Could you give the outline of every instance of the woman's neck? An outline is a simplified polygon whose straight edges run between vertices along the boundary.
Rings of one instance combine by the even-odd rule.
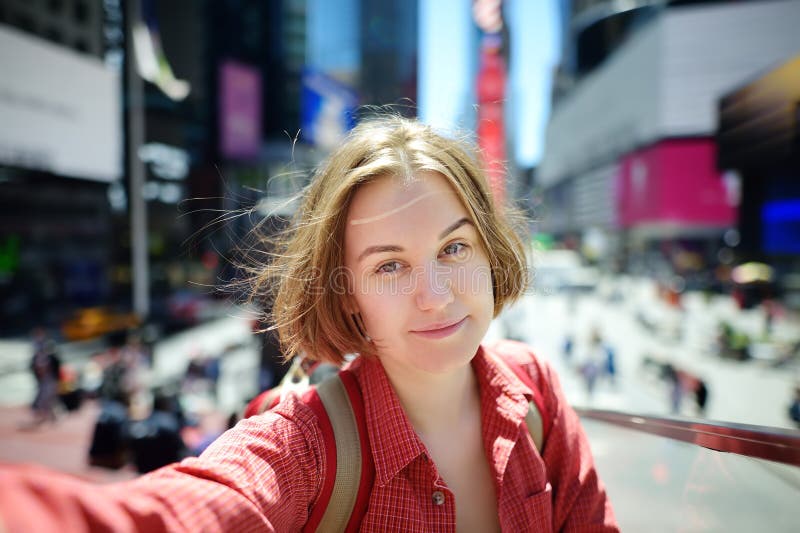
[[[466,420],[480,412],[480,395],[477,379],[470,364],[445,373],[431,373],[405,366],[389,364],[383,364],[388,378],[399,398],[400,402],[417,434],[424,435],[462,424]]]

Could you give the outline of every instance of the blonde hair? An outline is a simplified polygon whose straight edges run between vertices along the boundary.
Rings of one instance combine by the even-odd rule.
[[[273,244],[275,252],[271,262],[261,267],[254,280],[255,295],[268,294],[272,303],[270,320],[277,331],[284,357],[288,359],[301,352],[309,359],[340,363],[346,353],[370,353],[371,347],[345,309],[343,298],[350,297],[333,285],[344,264],[344,229],[350,203],[356,190],[363,184],[384,176],[397,176],[412,181],[417,172],[435,171],[447,179],[471,216],[489,258],[494,296],[494,316],[498,315],[505,305],[517,299],[528,286],[527,262],[523,243],[510,223],[494,204],[484,173],[463,143],[437,134],[431,128],[411,119],[383,115],[362,122],[352,130],[343,144],[318,168],[303,195],[303,200],[290,229]]]

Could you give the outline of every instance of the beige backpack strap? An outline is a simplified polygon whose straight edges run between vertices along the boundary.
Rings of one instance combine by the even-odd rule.
[[[539,410],[534,402],[530,402],[528,411],[525,418],[525,422],[528,428],[530,434],[538,451],[542,452],[543,436],[543,422]]]
[[[544,424],[542,414],[534,401],[531,401],[525,417],[525,422],[537,450],[541,453],[544,439]],[[493,359],[512,371],[533,391],[535,387],[531,380],[519,366],[508,361],[500,354]]]
[[[358,492],[362,466],[359,432],[352,405],[341,379],[337,374],[317,384],[316,389],[328,415],[333,430],[336,447],[336,469],[334,486],[329,502],[317,529],[320,532],[333,532],[344,531],[352,514]]]

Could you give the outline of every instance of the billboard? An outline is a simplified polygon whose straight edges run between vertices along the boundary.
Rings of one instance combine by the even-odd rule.
[[[754,81],[732,91],[719,100],[719,117],[717,141],[719,147],[718,166],[722,169],[764,167],[766,162],[781,162],[800,155],[800,54]]]
[[[303,140],[327,150],[332,150],[343,140],[347,133],[355,124],[355,114],[358,103],[358,95],[352,88],[324,73],[307,67],[302,74],[302,103],[301,136]]]
[[[716,147],[711,138],[663,140],[655,144],[627,154],[621,158],[616,187],[618,220],[622,228],[630,228],[646,225],[653,227],[688,229],[694,227],[726,228],[736,224],[738,209],[733,196],[727,189],[725,181],[715,167]]]
[[[252,159],[257,157],[261,148],[262,125],[262,81],[260,72],[255,68],[230,60],[221,63],[219,71],[219,118],[220,126],[219,149],[222,156],[233,159]]]
[[[120,177],[122,169],[122,134],[119,73],[105,67],[99,59],[86,56],[29,35],[0,23],[0,63],[3,72],[0,76],[0,164],[45,171],[59,175],[110,182]]]
[[[800,198],[790,198],[779,200],[771,200],[764,203],[761,210],[762,226],[762,237],[764,250],[770,255],[800,255]]]

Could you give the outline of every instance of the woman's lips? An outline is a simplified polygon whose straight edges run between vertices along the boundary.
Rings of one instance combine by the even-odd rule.
[[[466,320],[467,316],[449,326],[439,327],[434,326],[434,329],[416,330],[410,331],[415,335],[430,339],[438,339],[450,336],[460,329]]]

